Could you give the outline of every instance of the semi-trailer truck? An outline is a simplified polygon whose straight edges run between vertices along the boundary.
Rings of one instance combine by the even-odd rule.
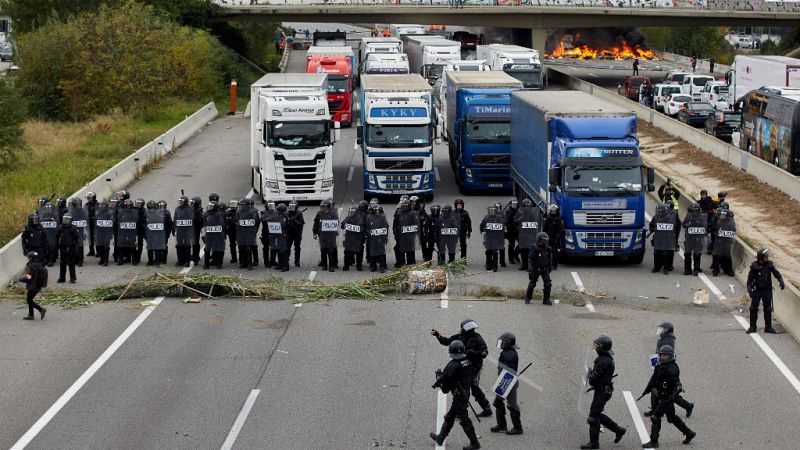
[[[510,159],[511,135],[510,130],[510,93],[515,90],[523,90],[522,82],[500,71],[476,72],[464,72],[452,71],[446,73],[446,132],[448,140],[450,161],[460,190],[466,193],[470,192],[503,189],[511,190]]]
[[[402,42],[399,38],[387,37],[362,37],[359,42],[358,50],[359,70],[359,76],[365,73],[365,65],[369,55],[374,53],[377,54],[403,54]]]
[[[550,242],[551,246],[560,246],[563,257],[622,257],[639,264],[645,255],[645,190],[652,191],[654,172],[643,164],[639,151],[635,112],[580,91],[518,91],[511,94],[511,174],[517,198],[530,197],[544,212],[549,205],[558,205],[565,225],[564,242]]]
[[[737,55],[726,76],[726,80],[729,86],[729,98],[731,109],[749,92],[765,86],[790,87],[800,88],[800,59],[781,56],[760,56]]]
[[[440,78],[444,67],[448,61],[460,59],[460,43],[439,37],[407,35],[403,37],[404,47],[409,59],[409,64],[411,73],[421,74],[432,85]]]
[[[398,38],[405,35],[414,34],[425,34],[426,30],[423,25],[413,24],[391,24],[389,29],[390,29],[391,36]]]
[[[525,89],[538,90],[542,90],[546,87],[546,82],[543,75],[542,66],[539,56],[539,51],[515,45],[497,44],[490,44],[488,45],[478,45],[477,50],[477,59],[486,60],[487,64],[494,70],[501,70],[518,79],[523,82]]]
[[[437,135],[447,138],[444,126],[447,114],[446,109],[446,73],[452,71],[487,71],[491,70],[484,60],[450,60],[443,68],[442,76],[434,83],[433,98],[434,109],[436,113]]]
[[[325,47],[311,46],[307,52],[307,73],[324,73],[328,75],[327,97],[329,106],[329,110],[335,122],[339,122],[346,127],[352,126],[353,118],[353,103],[352,99],[354,88],[354,55],[351,47]]]
[[[347,46],[347,33],[342,31],[337,31],[327,32],[317,31],[313,33],[313,46],[337,47]]]
[[[410,73],[408,58],[406,54],[402,53],[397,54],[381,53],[371,53],[364,62],[363,67],[362,74],[406,74]]]
[[[413,194],[432,197],[435,181],[433,159],[434,128],[432,118],[431,87],[419,74],[401,75],[362,75],[361,80],[360,123],[357,129],[357,144],[362,148],[364,189],[365,197],[405,194]]]
[[[262,198],[275,201],[306,200],[321,200],[333,196],[333,144],[338,138],[338,123],[331,120],[326,96],[328,83],[326,74],[272,73],[266,75],[251,85],[251,186]]]

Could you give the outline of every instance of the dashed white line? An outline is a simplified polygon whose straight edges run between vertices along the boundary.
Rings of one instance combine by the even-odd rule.
[[[150,304],[100,356],[58,399],[31,427],[11,448],[11,450],[21,450],[25,448],[82,388],[128,339],[156,308],[163,301],[164,297],[159,297],[150,301]]]
[[[437,389],[437,404],[436,427],[436,433],[439,433],[443,424],[444,416],[446,412],[447,406],[447,398],[445,394],[440,390],[442,389]],[[444,444],[440,446],[435,444],[435,450],[442,450],[446,449]]]
[[[784,376],[798,393],[800,393],[800,380],[794,375],[760,335],[753,333],[749,335],[756,343]],[[741,316],[737,314],[733,314],[734,317],[746,331],[750,324]]]
[[[226,438],[222,445],[221,450],[230,450],[235,442],[252,408],[254,403],[260,392],[260,389],[253,389],[248,396],[240,412]]]
[[[446,286],[444,291],[440,294],[440,308],[444,309],[448,308],[449,298],[449,279],[446,274],[446,280],[447,286]]]
[[[441,181],[440,173],[439,171],[439,167],[437,166],[435,167],[434,168],[436,181],[439,182]]]
[[[721,302],[727,299],[727,298],[715,284],[703,273],[699,273],[698,276],[703,282]]]
[[[354,166],[350,166],[348,174],[347,179],[348,182],[352,181],[352,180],[354,173]]]
[[[578,291],[582,293],[585,292],[585,288],[577,272],[571,272],[571,275],[576,285]],[[592,302],[590,300],[586,300],[585,305],[590,312],[595,313],[596,309]]]
[[[623,395],[636,428],[640,439],[643,444],[650,441],[650,437],[645,426],[641,415],[639,411],[634,398],[630,391],[623,391]]]

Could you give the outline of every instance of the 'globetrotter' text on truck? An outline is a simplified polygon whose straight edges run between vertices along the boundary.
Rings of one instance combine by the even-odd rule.
[[[335,121],[340,122],[344,127],[349,127],[353,123],[352,110],[353,104],[352,99],[355,70],[354,63],[354,55],[351,47],[347,46],[339,47],[323,47],[311,46],[307,52],[307,73],[323,73],[328,75],[327,95],[330,113]]]
[[[559,206],[565,225],[564,242],[550,242],[551,246],[560,245],[564,257],[624,257],[637,264],[642,261],[645,251],[645,190],[652,191],[653,171],[643,165],[639,152],[635,113],[583,92],[573,91],[518,91],[511,94],[511,128],[512,134],[511,173],[517,197],[530,197],[544,210],[551,204]]]
[[[448,140],[450,161],[461,191],[467,192],[494,189],[511,189],[510,166],[511,133],[510,94],[513,90],[522,90],[522,82],[500,71],[474,72],[461,72],[451,71],[446,73],[446,132]]]
[[[251,159],[253,188],[262,198],[275,201],[306,200],[323,200],[333,195],[333,143],[338,137],[338,122],[332,122],[326,96],[327,74],[294,74],[267,74],[251,86]]]
[[[433,145],[434,124],[432,120],[431,87],[419,74],[402,75],[362,75],[361,80],[360,123],[357,130],[357,142],[362,148],[364,175],[364,192],[366,197],[383,195],[414,194],[432,197],[434,188]]]

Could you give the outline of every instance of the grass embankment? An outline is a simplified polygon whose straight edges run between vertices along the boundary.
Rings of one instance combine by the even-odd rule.
[[[43,195],[68,196],[155,137],[172,127],[197,110],[203,104],[184,102],[172,102],[158,110],[138,115],[125,115],[117,113],[97,117],[86,122],[77,123],[29,121],[24,125],[25,139],[31,151],[22,158],[16,167],[0,174],[0,246],[4,245],[22,230],[27,220],[27,215],[36,208],[38,198]]]

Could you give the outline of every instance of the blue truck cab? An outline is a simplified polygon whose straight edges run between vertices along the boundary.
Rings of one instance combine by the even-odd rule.
[[[512,134],[511,170],[515,191],[519,197],[528,196],[544,211],[550,203],[559,206],[565,227],[565,239],[560,243],[564,257],[620,257],[639,264],[645,255],[645,191],[652,191],[654,172],[642,164],[636,132],[636,116],[633,112],[583,92],[573,91],[528,91],[511,94]]]
[[[460,190],[466,193],[493,190],[511,190],[512,186],[510,171],[511,129],[510,93],[523,88],[522,82],[501,71],[467,72],[446,72],[446,133],[448,142],[450,161]]]

